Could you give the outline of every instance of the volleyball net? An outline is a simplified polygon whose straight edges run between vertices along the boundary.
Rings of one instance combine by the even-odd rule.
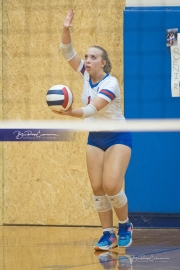
[[[69,121],[46,120],[42,121],[38,120],[20,121],[0,121],[0,141],[67,141],[74,140],[75,136],[78,132],[101,131],[119,131],[123,132],[127,131],[134,132],[180,132],[180,119],[134,119],[130,120],[126,120],[126,122],[113,121],[101,122],[91,122],[79,120]]]

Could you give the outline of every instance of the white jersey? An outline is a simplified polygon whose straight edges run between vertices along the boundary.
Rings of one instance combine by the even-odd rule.
[[[122,113],[120,106],[120,88],[117,79],[109,74],[105,74],[107,75],[99,82],[95,84],[93,84],[90,77],[88,73],[85,69],[84,62],[82,59],[81,62],[77,70],[83,77],[83,82],[84,80],[82,95],[81,97],[82,99],[83,106],[87,106],[96,96],[100,97],[108,101],[109,103],[103,108],[91,117],[87,118],[86,119],[90,121],[103,120],[114,120],[125,121],[125,119]]]

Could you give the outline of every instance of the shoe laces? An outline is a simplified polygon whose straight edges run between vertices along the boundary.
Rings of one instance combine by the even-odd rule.
[[[108,240],[110,236],[110,232],[106,231],[102,233],[104,234],[103,235],[100,239],[98,243],[102,241],[103,242]]]

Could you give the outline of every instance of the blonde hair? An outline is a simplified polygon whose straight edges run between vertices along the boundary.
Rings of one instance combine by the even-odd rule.
[[[112,68],[112,65],[107,52],[105,49],[100,46],[98,46],[94,45],[96,46],[91,46],[92,48],[96,48],[102,51],[102,59],[106,61],[106,63],[104,67],[103,68],[104,72],[106,73],[110,73]]]

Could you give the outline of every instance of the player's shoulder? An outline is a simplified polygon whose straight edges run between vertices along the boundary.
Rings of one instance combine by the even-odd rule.
[[[110,84],[116,86],[120,85],[119,84],[117,78],[113,76],[110,74],[108,74],[107,79],[105,82],[106,84]]]

